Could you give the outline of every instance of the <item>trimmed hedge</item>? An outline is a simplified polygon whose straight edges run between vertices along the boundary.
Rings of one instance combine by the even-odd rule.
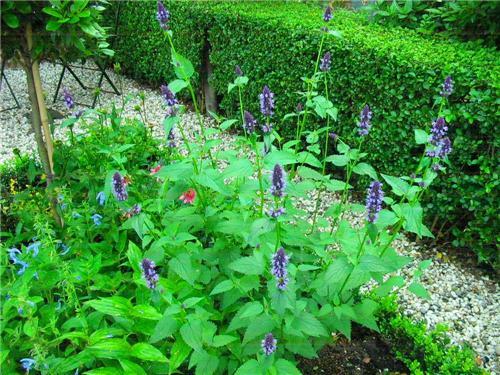
[[[390,174],[409,173],[421,151],[413,141],[413,129],[429,126],[437,111],[436,104],[444,77],[450,73],[455,82],[455,91],[450,98],[451,110],[446,113],[454,150],[451,155],[451,166],[428,196],[427,208],[439,217],[437,229],[443,224],[443,231],[453,234],[455,247],[465,245],[476,251],[481,259],[495,262],[499,223],[496,211],[499,192],[498,138],[497,134],[500,59],[498,51],[476,48],[466,44],[422,38],[412,31],[366,23],[362,15],[339,9],[328,26],[341,32],[342,38],[328,36],[323,51],[330,51],[333,56],[330,84],[331,98],[340,111],[335,131],[344,136],[355,137],[355,127],[362,105],[369,103],[373,111],[373,126],[365,150],[371,154],[371,162],[382,171]],[[303,89],[301,78],[312,73],[321,36],[319,29],[324,25],[320,7],[302,3],[258,2],[179,2],[166,2],[171,14],[171,24],[178,50],[189,57],[197,69],[202,66],[202,50],[207,40],[210,46],[210,59],[213,69],[210,81],[219,96],[221,107],[230,115],[236,113],[237,100],[234,93],[227,94],[227,84],[234,80],[234,65],[239,64],[250,79],[243,100],[249,109],[258,113],[258,95],[265,83],[276,93],[278,118],[295,108],[298,96],[296,92]],[[140,3],[131,1],[122,3],[119,33],[115,47],[116,57],[125,72],[136,78],[156,85],[173,79],[168,56],[168,49],[156,22],[156,2]],[[283,132],[294,135],[293,123]]]

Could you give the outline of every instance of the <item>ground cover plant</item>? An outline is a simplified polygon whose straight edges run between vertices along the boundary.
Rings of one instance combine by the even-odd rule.
[[[416,130],[414,136],[422,155],[408,175],[400,177],[376,173],[362,147],[370,142],[370,131],[377,126],[369,103],[359,103],[360,119],[352,130],[356,142],[348,144],[346,135],[336,132],[338,110],[330,98],[327,78],[331,68],[331,54],[320,46],[314,69],[304,82],[296,111],[281,119],[276,116],[276,99],[271,86],[264,86],[258,98],[259,115],[240,99],[238,117],[220,120],[219,128],[206,128],[198,108],[192,83],[195,67],[175,49],[175,35],[170,29],[170,13],[159,2],[156,16],[171,51],[171,64],[177,78],[161,88],[166,107],[165,140],[154,140],[143,120],[121,118],[123,108],[78,114],[86,135],[73,134],[75,114],[63,123],[71,134],[69,146],[56,142],[55,170],[58,214],[65,224],[60,228],[48,219],[49,196],[29,189],[13,202],[12,214],[18,222],[11,232],[2,232],[2,366],[8,371],[37,371],[48,374],[74,373],[103,374],[131,373],[168,374],[191,371],[200,374],[222,373],[251,374],[295,374],[297,356],[310,358],[332,340],[332,331],[350,338],[352,322],[377,330],[378,298],[407,283],[414,293],[425,298],[427,293],[417,280],[430,262],[424,260],[411,280],[392,274],[412,260],[396,252],[391,245],[402,229],[421,237],[432,235],[423,222],[420,200],[439,173],[447,167],[451,144],[444,112],[453,89],[452,77],[443,77],[440,106],[426,128]],[[322,214],[317,206],[310,220],[296,203],[314,190],[318,203],[324,191],[338,192],[341,199]],[[183,91],[192,97],[200,127],[192,139],[179,121],[185,108],[176,97]],[[353,174],[368,176],[365,206],[349,203]],[[228,91],[244,92],[253,74],[236,66]],[[285,142],[276,129],[279,122],[291,119],[297,122],[295,139]],[[242,131],[232,148],[221,148],[222,134],[232,126]],[[364,225],[353,227],[345,217],[350,210],[364,211]],[[327,164],[346,170],[344,182],[325,173]],[[328,6],[323,16],[323,38],[330,32],[331,10]],[[374,282],[372,294],[361,294],[360,288]],[[69,91],[64,95],[69,108],[74,104]],[[148,108],[138,108],[144,119]],[[305,130],[311,122],[316,130]]]

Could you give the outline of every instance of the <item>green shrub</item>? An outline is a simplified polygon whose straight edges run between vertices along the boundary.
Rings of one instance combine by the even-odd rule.
[[[472,349],[466,346],[462,348],[456,345],[450,344],[450,340],[446,333],[447,329],[444,325],[439,325],[433,330],[428,330],[424,323],[416,323],[401,313],[393,295],[380,301],[380,314],[378,320],[382,334],[390,341],[397,357],[405,363],[413,374],[419,375],[428,374],[444,375],[467,374],[488,374],[485,370],[480,368],[475,361],[475,355]]]
[[[373,164],[386,173],[398,174],[415,164],[418,152],[413,143],[413,129],[429,126],[433,110],[438,104],[442,80],[448,73],[455,80],[455,93],[450,97],[451,105],[446,115],[454,142],[451,156],[452,166],[447,177],[434,186],[427,202],[430,217],[437,215],[436,234],[442,224],[442,232],[454,235],[456,246],[468,246],[478,253],[480,259],[494,262],[497,256],[498,216],[495,212],[499,189],[497,154],[498,140],[496,128],[498,121],[499,58],[498,52],[470,47],[460,43],[425,39],[410,30],[394,29],[388,30],[379,25],[366,23],[362,15],[339,9],[330,25],[341,33],[342,38],[331,36],[326,40],[324,50],[332,51],[333,59],[330,77],[331,99],[340,111],[335,131],[347,138],[352,134],[363,103],[369,103],[374,112],[372,142],[367,148]],[[255,111],[258,107],[258,94],[265,83],[276,93],[278,117],[296,107],[296,91],[304,90],[299,80],[314,66],[320,38],[321,12],[320,8],[298,3],[214,3],[170,2],[168,6],[172,16],[171,24],[176,34],[176,42],[198,69],[202,64],[202,50],[206,39],[210,46],[210,58],[213,68],[211,82],[219,95],[221,106],[228,114],[236,113],[237,93],[227,93],[227,82],[234,78],[234,65],[239,64],[250,80],[243,98],[245,105]],[[126,2],[122,4],[119,38],[116,44],[116,56],[126,73],[155,85],[172,79],[173,73],[169,68],[167,44],[157,29],[154,14],[155,2],[140,7],[134,2]],[[290,122],[286,129],[280,129],[282,135],[295,134],[294,123]]]

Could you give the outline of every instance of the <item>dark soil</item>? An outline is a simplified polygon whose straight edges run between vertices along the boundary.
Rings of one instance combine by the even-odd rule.
[[[318,358],[314,359],[306,359],[304,358],[299,361],[299,367],[304,375],[317,375],[321,374],[342,375],[402,374],[409,374],[410,372],[404,364],[395,358],[391,352],[389,346],[378,333],[358,326],[353,327],[352,338],[351,342],[340,336],[336,344],[325,347],[319,354]]]

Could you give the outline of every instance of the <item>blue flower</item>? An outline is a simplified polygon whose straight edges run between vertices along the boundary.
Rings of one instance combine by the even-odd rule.
[[[126,188],[126,183],[125,179],[119,172],[115,172],[112,179],[112,187],[113,193],[118,201],[124,201],[128,199],[128,194]]]
[[[265,116],[272,116],[274,113],[275,104],[274,103],[274,95],[271,91],[267,85],[265,85],[261,94],[260,95],[260,101],[261,113]]]
[[[283,168],[280,164],[276,164],[273,170],[271,181],[272,184],[270,190],[271,194],[276,197],[283,197],[285,194],[284,189],[285,191],[286,185],[286,174]]]
[[[64,256],[65,255],[70,251],[71,247],[70,247],[65,244],[61,242],[59,242],[58,247],[62,250],[60,254],[60,255]]]
[[[367,193],[366,204],[367,218],[368,222],[373,223],[377,220],[380,210],[381,212],[384,193],[382,189],[382,184],[378,181],[373,181],[370,185]]]
[[[94,223],[96,226],[100,226],[102,223],[102,219],[103,217],[99,214],[96,213],[91,217],[94,222]]]
[[[72,95],[67,88],[64,88],[63,91],[63,96],[65,104],[65,105],[69,110],[73,109],[75,104]]]
[[[155,289],[158,282],[159,278],[158,274],[155,268],[156,268],[155,262],[149,259],[146,258],[145,257],[141,263],[142,273],[147,285],[149,289]]]
[[[169,29],[168,28],[168,23],[170,16],[170,14],[161,1],[158,1],[157,8],[157,19],[159,22],[161,28],[165,30]]]
[[[21,267],[16,274],[20,275],[24,274],[29,264],[23,261],[18,258],[18,255],[21,255],[21,251],[20,251],[16,248],[12,248],[8,250],[10,259],[13,263],[14,265],[18,265]]]
[[[33,253],[33,257],[35,257],[38,255],[40,246],[41,246],[41,242],[39,241],[35,241],[37,242],[34,242],[27,247],[27,251],[32,251]]]
[[[273,256],[272,261],[272,274],[276,277],[278,290],[285,290],[289,280],[287,276],[287,270],[286,268],[288,264],[289,260],[289,256],[287,256],[283,247],[280,247]]]
[[[332,8],[330,6],[326,6],[328,7],[326,8],[323,16],[323,20],[326,22],[329,22],[332,18],[333,17],[332,12]]]
[[[36,363],[36,362],[34,359],[30,358],[24,358],[20,360],[20,362],[23,368],[24,369],[29,373],[30,370],[32,370]]]
[[[97,194],[96,199],[99,205],[103,206],[104,205],[106,200],[106,196],[104,192],[105,191],[101,191]]]
[[[321,60],[320,65],[320,69],[322,72],[326,72],[330,70],[331,66],[331,54],[330,52],[326,52]]]
[[[74,212],[73,211],[72,216],[74,219],[80,218],[83,216],[77,212]]]
[[[450,96],[453,92],[454,86],[453,81],[451,76],[447,76],[442,86],[442,91],[440,92],[441,96],[446,97]]]
[[[369,106],[365,105],[360,115],[360,123],[358,124],[359,128],[358,133],[362,136],[367,136],[371,127],[371,123],[372,113]]]

